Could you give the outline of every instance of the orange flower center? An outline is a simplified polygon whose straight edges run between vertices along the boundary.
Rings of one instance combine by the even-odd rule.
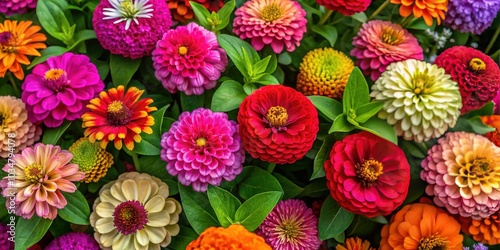
[[[107,106],[107,120],[109,124],[116,126],[122,126],[128,123],[132,117],[132,113],[130,109],[120,101],[116,100]]]
[[[266,6],[262,9],[260,16],[260,18],[266,21],[266,22],[270,22],[274,21],[278,19],[282,16],[283,12],[279,5],[275,4],[271,4]]]
[[[63,69],[58,68],[54,68],[45,72],[44,77],[45,82],[55,91],[57,92],[62,90],[66,86],[70,83],[69,82],[67,78],[66,70],[65,72]]]
[[[370,160],[364,160],[362,164],[357,164],[356,166],[357,170],[356,172],[358,177],[361,181],[363,186],[372,186],[374,181],[375,182],[378,178],[379,176],[383,174],[383,165],[382,163],[378,161],[373,159],[368,159]]]
[[[207,140],[205,138],[201,137],[199,138],[197,138],[196,141],[196,145],[200,147],[202,147],[206,146],[207,142]]]
[[[188,48],[185,46],[180,46],[178,49],[179,56],[180,55],[186,55],[188,52]]]
[[[442,237],[436,233],[434,234],[421,239],[419,245],[418,250],[448,250],[449,248],[449,241],[445,238]]]
[[[43,176],[42,170],[42,166],[40,164],[34,163],[24,168],[25,180],[26,182],[33,183],[38,183]]]
[[[401,30],[396,30],[390,27],[384,27],[382,31],[382,34],[381,39],[385,44],[392,45],[397,45],[404,41],[404,32]]]
[[[288,116],[287,111],[284,107],[280,106],[272,106],[267,112],[266,118],[269,122],[271,126],[276,127],[281,127],[287,124]]]
[[[472,58],[469,62],[469,68],[474,71],[478,72],[479,71],[483,71],[486,67],[486,66],[485,62],[478,58]]]
[[[144,228],[144,227],[148,221],[147,212],[142,204],[138,201],[134,200],[135,201],[126,201],[119,204],[115,209],[113,213],[113,223],[118,232],[124,235],[132,234]]]

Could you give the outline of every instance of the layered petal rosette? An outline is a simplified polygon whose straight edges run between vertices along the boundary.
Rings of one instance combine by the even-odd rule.
[[[227,249],[250,250],[272,250],[272,248],[265,242],[263,238],[247,230],[244,226],[237,224],[233,224],[226,228],[220,227],[210,227],[206,229],[200,234],[198,238],[194,240],[187,246],[186,250],[194,250],[217,249]]]
[[[356,13],[362,12],[366,10],[370,4],[371,4],[372,0],[316,0],[316,2],[320,5],[321,5],[330,10],[336,11],[346,16],[350,16]]]
[[[423,18],[427,26],[432,26],[435,18],[437,25],[441,25],[441,21],[445,19],[445,15],[448,10],[448,0],[394,0],[390,0],[391,3],[400,5],[399,12],[402,17],[407,17],[412,15],[416,18]]]
[[[73,158],[71,162],[77,164],[80,170],[85,173],[85,178],[83,181],[86,183],[94,182],[98,182],[101,178],[105,176],[108,170],[114,162],[112,154],[103,149],[97,142],[91,143],[87,137],[83,137],[78,140],[69,147],[68,151],[73,154]]]
[[[493,21],[500,10],[500,1],[482,0],[449,0],[448,9],[444,23],[445,25],[463,33],[468,33],[468,32],[479,35],[492,25]]]
[[[166,0],[167,3],[172,15],[173,19],[184,23],[194,18],[194,13],[189,1],[185,0]],[[198,3],[202,5],[210,12],[218,12],[220,8],[224,5],[224,0],[192,0],[193,2]]]
[[[376,248],[371,247],[371,243],[367,240],[363,240],[358,237],[350,237],[352,238],[347,238],[344,243],[345,244],[339,244],[337,245],[335,250],[376,250]]]
[[[469,217],[459,217],[462,227],[462,231],[467,234],[471,236],[475,241],[482,242],[489,245],[496,245],[500,244],[500,210],[492,215],[486,218],[476,220]]]
[[[81,232],[70,232],[58,237],[50,242],[43,250],[70,250],[68,249],[75,250],[100,250],[99,245],[93,237],[89,234]]]

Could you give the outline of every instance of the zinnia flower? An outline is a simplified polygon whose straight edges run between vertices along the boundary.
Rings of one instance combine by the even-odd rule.
[[[365,75],[369,75],[373,81],[376,81],[385,70],[390,63],[412,59],[423,60],[423,51],[419,44],[417,39],[409,32],[398,24],[394,24],[388,21],[377,20],[373,20],[363,24],[357,35],[352,39],[354,47],[349,54],[357,58],[356,65],[359,66]]]
[[[339,244],[339,245],[336,246],[336,250],[375,250],[377,249],[370,246],[370,242],[366,240],[362,240],[358,237],[352,237],[346,239],[344,245]]]
[[[474,243],[473,248],[472,250],[488,250],[488,247],[485,246],[481,243],[477,243],[479,244],[475,244]],[[463,250],[470,250],[470,248],[468,247],[463,247]]]
[[[443,68],[450,75],[452,80],[457,82],[461,93],[463,106],[461,112],[464,114],[474,109],[478,109],[495,98],[500,88],[500,70],[497,64],[487,55],[473,48],[462,46],[454,46],[443,51],[435,60],[435,64]]]
[[[79,232],[69,232],[55,239],[43,249],[45,250],[70,250],[68,249],[75,250],[100,250],[99,245],[94,238],[90,235],[85,233]]]
[[[253,47],[258,51],[262,50],[265,45],[270,45],[274,52],[278,54],[282,52],[284,48],[289,52],[294,51],[297,46],[299,46],[304,34],[306,30],[307,19],[305,18],[306,13],[297,1],[291,0],[251,0],[245,2],[241,7],[236,10],[235,14],[235,18],[233,22],[233,32],[242,39],[250,39]]]
[[[462,250],[462,246],[463,237],[460,233],[460,224],[451,216],[441,209],[429,204],[416,203],[407,205],[393,215],[389,224],[384,225],[381,234],[380,250],[407,249],[432,250],[435,249]]]
[[[500,1],[482,0],[449,0],[448,9],[444,23],[444,25],[448,26],[455,30],[465,33],[469,32],[478,35],[484,32],[487,28],[491,26],[500,9]]]
[[[14,154],[18,153],[25,148],[32,145],[39,140],[42,133],[41,127],[33,124],[28,120],[28,115],[23,102],[15,97],[9,96],[0,96],[0,157],[7,158],[9,154]]]
[[[228,63],[226,52],[219,45],[216,36],[213,32],[209,31],[193,22],[185,26],[179,26],[174,30],[170,30],[165,33],[160,41],[158,41],[156,48],[153,52],[153,64],[156,78],[160,80],[165,88],[171,93],[175,93],[180,90],[188,95],[200,95],[206,90],[214,88],[223,71],[224,71]]]
[[[310,250],[318,250],[322,242],[318,236],[318,220],[313,213],[312,209],[307,207],[304,201],[295,199],[281,200],[267,216],[259,227],[257,228],[256,233],[264,238],[269,245],[275,250],[289,250],[293,249]]]
[[[11,237],[12,237],[9,232],[10,231],[15,233],[15,226],[11,227],[3,223],[0,223],[0,247],[1,245],[2,249],[7,250],[14,249],[14,242],[8,239]]]
[[[494,104],[494,107],[493,114],[498,115],[500,115],[500,90],[499,90],[496,95],[494,99],[492,100]]]
[[[71,162],[77,164],[79,168],[79,170],[85,173],[85,179],[83,180],[85,183],[94,182],[98,182],[101,178],[105,176],[108,170],[114,162],[113,160],[113,156],[103,148],[99,146],[99,142],[91,143],[87,137],[83,137],[72,144],[68,150],[74,156]]]
[[[365,131],[349,135],[340,141],[335,143],[330,153],[330,159],[326,161],[324,166],[326,174],[327,184],[331,195],[342,207],[351,212],[372,218],[381,215],[388,215],[402,204],[407,195],[410,182],[410,167],[402,150],[396,145],[382,138]]]
[[[375,83],[370,94],[376,100],[385,102],[383,108],[378,114],[379,118],[386,119],[389,124],[394,126],[398,136],[402,136],[406,140],[412,140],[418,142],[423,142],[433,138],[439,137],[450,127],[454,127],[460,114],[461,102],[460,93],[458,89],[457,83],[450,79],[450,75],[445,74],[445,70],[434,65],[421,61],[410,59],[405,61],[394,63],[388,66],[387,69]]]
[[[423,168],[420,174],[422,180],[426,181],[428,185],[425,192],[429,195],[434,196],[433,201],[437,206],[444,207],[452,214],[458,214],[464,217],[471,217],[474,219],[486,218],[500,209],[500,148],[496,146],[485,137],[471,133],[461,132],[449,132],[443,137],[429,150],[428,155],[421,163]]]
[[[62,55],[49,58],[46,62],[36,65],[33,69],[32,74],[28,75],[22,85],[22,100],[26,103],[26,107],[30,121],[34,123],[38,123],[42,122],[48,127],[58,127],[66,120],[71,121],[79,119],[86,110],[85,105],[101,91],[104,89],[104,84],[101,80],[96,66],[90,62],[90,58],[85,55],[79,55],[68,52]]]
[[[163,34],[168,31],[172,22],[170,13],[165,0],[102,0],[95,9],[92,20],[94,29],[98,40],[102,47],[108,50],[112,53],[135,59],[150,55],[154,49],[158,40],[160,40]]]
[[[320,48],[308,52],[301,62],[297,79],[297,84],[296,88],[305,95],[320,95],[338,99],[342,98],[345,86],[354,67],[353,61],[342,52],[329,48]]]
[[[99,197],[95,201],[93,205],[93,211],[90,216],[90,223],[95,231],[94,236],[97,241],[103,250],[116,249],[141,249],[158,250],[169,245],[173,236],[179,234],[180,228],[178,224],[179,216],[182,210],[180,203],[173,198],[169,197],[169,187],[159,179],[146,173],[127,172],[120,175],[116,181],[109,182],[102,187],[99,193]]]
[[[423,1],[419,0],[390,0],[391,3],[396,4],[400,4],[399,12],[402,17],[409,17],[412,13],[415,18],[423,17],[423,18],[427,26],[433,26],[433,19],[436,19],[438,25],[440,25],[441,21],[445,19],[445,13],[447,12],[448,0],[427,0]]]
[[[151,126],[154,125],[154,119],[149,113],[158,109],[157,108],[147,106],[154,101],[150,98],[146,98],[139,100],[144,91],[132,86],[125,92],[123,84],[116,88],[112,88],[107,91],[102,91],[97,98],[92,99],[87,106],[91,111],[82,115],[83,122],[82,127],[86,128],[84,135],[89,137],[90,142],[100,141],[101,148],[106,148],[108,142],[114,141],[114,147],[121,150],[123,142],[128,150],[133,150],[134,146],[134,141],[138,143],[142,140],[140,135],[142,131],[148,134],[152,134]]]
[[[321,5],[330,10],[336,11],[343,15],[348,16],[350,16],[356,13],[363,12],[367,9],[370,4],[371,4],[372,0],[316,0],[316,2],[320,5]]]
[[[189,20],[193,19],[194,15],[193,10],[188,0],[167,0],[168,6],[174,19],[181,22],[185,22]],[[222,8],[224,4],[224,0],[191,0],[194,2],[201,4],[210,12],[218,12],[220,8]]]
[[[0,26],[0,77],[4,77],[7,71],[7,70],[13,73],[15,77],[21,80],[24,79],[24,72],[20,64],[29,65],[30,62],[27,56],[38,56],[42,55],[36,50],[46,48],[45,42],[47,38],[43,33],[36,33],[42,29],[36,25],[31,25],[33,21],[17,21],[5,20]]]
[[[10,16],[14,14],[22,14],[31,9],[35,9],[37,4],[37,0],[2,0],[4,1],[0,1],[0,13],[2,13],[8,16]]]
[[[265,242],[263,238],[249,231],[241,225],[237,224],[232,224],[228,228],[218,227],[210,227],[200,234],[198,238],[194,240],[187,246],[186,250],[222,249],[254,250],[272,250],[272,248]]]
[[[75,192],[77,188],[71,181],[80,181],[85,177],[84,173],[79,171],[77,165],[70,162],[73,156],[65,150],[61,150],[60,146],[46,145],[38,143],[32,147],[26,148],[19,154],[14,155],[14,163],[10,162],[3,167],[3,171],[8,172],[13,165],[15,176],[12,187],[8,175],[0,181],[0,185],[3,189],[2,195],[6,197],[15,192],[16,215],[29,219],[35,214],[39,217],[46,218],[52,220],[56,218],[57,214],[57,210],[65,207],[67,202],[61,191],[71,193]]]
[[[319,130],[319,122],[317,110],[310,100],[300,93],[292,88],[281,85],[268,85],[258,89],[244,99],[240,106],[237,118],[239,125],[239,130],[243,143],[244,149],[254,158],[258,158],[264,161],[281,164],[292,163],[304,157],[307,152],[311,149],[314,141]]]
[[[190,113],[186,111],[180,115],[178,120],[172,124],[169,131],[163,134],[161,142],[161,159],[167,162],[166,168],[169,174],[173,176],[178,176],[179,182],[185,186],[192,185],[194,190],[201,192],[207,191],[208,184],[219,186],[223,179],[229,181],[233,180],[242,170],[242,164],[245,158],[245,153],[241,145],[241,141],[238,131],[238,126],[236,122],[229,120],[227,114],[220,112],[213,112],[209,109],[199,108]]]
[[[467,234],[472,236],[472,238],[476,241],[482,242],[491,245],[495,245],[500,244],[500,210],[494,214],[486,218],[475,220],[469,217],[459,217],[462,227],[462,231]]]
[[[497,146],[500,147],[500,115],[493,115],[489,116],[481,116],[481,119],[483,123],[487,125],[495,128],[495,130],[487,133],[483,136],[485,136],[492,142]]]

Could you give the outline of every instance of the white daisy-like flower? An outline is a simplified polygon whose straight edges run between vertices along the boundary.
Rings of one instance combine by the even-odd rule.
[[[108,0],[112,7],[113,8],[104,8],[104,20],[119,18],[113,23],[115,24],[126,20],[125,30],[128,30],[130,26],[132,19],[138,25],[138,18],[150,18],[154,15],[152,13],[154,9],[152,4],[148,4],[149,0]]]

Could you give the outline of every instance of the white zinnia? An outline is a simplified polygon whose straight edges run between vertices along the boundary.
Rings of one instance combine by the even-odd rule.
[[[108,0],[112,7],[113,8],[104,8],[104,20],[119,18],[113,23],[115,24],[126,20],[125,30],[129,29],[132,19],[138,25],[138,18],[150,18],[154,15],[152,13],[154,9],[152,4],[148,4],[149,0]]]

